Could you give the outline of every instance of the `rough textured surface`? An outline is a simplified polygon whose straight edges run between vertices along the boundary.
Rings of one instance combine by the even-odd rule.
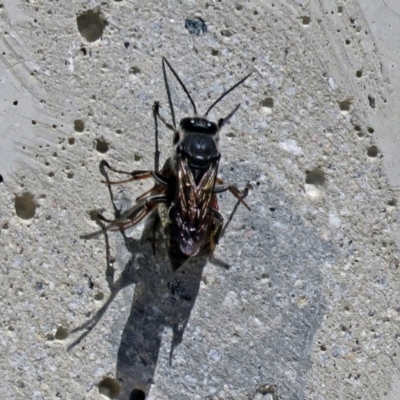
[[[0,221],[2,389],[3,398],[62,399],[99,399],[99,391],[105,398],[138,399],[146,392],[148,399],[398,399],[400,377],[398,355],[399,301],[397,202],[398,174],[398,47],[400,8],[396,1],[296,1],[196,2],[162,1],[156,5],[124,0],[59,2],[4,0],[0,4],[0,103],[1,135],[0,158]],[[164,115],[169,116],[161,68],[162,55],[172,63],[202,112],[226,89],[250,71],[255,71],[245,84],[229,95],[209,116],[214,120],[227,115],[237,103],[243,104],[221,136],[221,178],[242,188],[249,180],[253,187],[248,199],[252,212],[240,207],[215,255],[232,266],[228,271],[199,258],[172,274],[162,248],[153,256],[145,223],[129,231],[126,237],[117,232],[86,241],[78,236],[99,229],[89,215],[96,209],[113,218],[113,207],[97,166],[102,158],[121,170],[153,168],[154,138],[152,104],[159,99]],[[117,207],[126,208],[151,182],[115,186],[113,192]],[[172,79],[172,94],[178,118],[191,114],[190,104]],[[160,139],[163,162],[171,152],[172,134],[162,127]],[[227,193],[220,198],[221,212],[226,219],[236,201]]]

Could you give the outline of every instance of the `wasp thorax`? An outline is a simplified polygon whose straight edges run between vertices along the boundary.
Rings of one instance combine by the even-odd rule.
[[[180,122],[180,130],[182,134],[182,139],[178,147],[178,151],[185,155],[188,162],[192,167],[201,169],[209,167],[211,163],[219,157],[218,144],[218,125],[204,118],[196,117],[191,118],[183,118]]]

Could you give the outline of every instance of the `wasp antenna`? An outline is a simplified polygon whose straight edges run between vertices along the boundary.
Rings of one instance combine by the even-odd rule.
[[[167,83],[165,69],[165,63],[166,63],[171,71],[178,81],[184,91],[188,97],[193,107],[195,115],[196,113],[197,115],[197,110],[194,102],[190,94],[176,72],[175,71],[165,57],[163,57],[163,68],[164,78],[166,81],[166,85],[167,87]],[[167,90],[170,106],[172,105],[169,88],[168,86]],[[175,120],[174,122],[174,127],[175,125]]]
[[[231,112],[229,115],[224,118],[221,118],[218,122],[218,126],[220,130],[224,124],[225,125],[231,118],[236,112],[239,108],[241,104],[238,104]]]
[[[214,103],[210,106],[205,114],[205,116],[207,116],[211,109],[217,104],[227,95],[237,87],[243,83],[252,73],[252,71],[229,89],[222,94]],[[237,107],[236,109],[233,111],[236,111]],[[230,113],[233,114],[229,116],[231,116],[234,114]]]
[[[172,101],[171,94],[168,82],[167,74],[166,73],[165,62],[169,63],[167,61],[163,56],[162,63],[162,67],[164,80],[167,94],[170,109],[173,125],[174,131],[176,128],[176,123],[174,110]]]

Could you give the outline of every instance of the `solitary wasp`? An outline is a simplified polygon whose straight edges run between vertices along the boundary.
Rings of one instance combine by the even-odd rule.
[[[130,172],[118,170],[110,166],[105,160],[100,164],[113,172],[130,175],[128,179],[116,182],[103,181],[108,184],[115,184],[150,178],[154,179],[155,185],[136,199],[136,203],[118,218],[110,221],[99,215],[99,218],[109,223],[105,229],[113,231],[124,230],[134,226],[151,213],[157,209],[158,212],[153,223],[153,250],[155,253],[155,234],[161,222],[169,258],[174,271],[180,268],[187,260],[200,254],[208,254],[211,258],[222,232],[223,218],[218,210],[217,194],[229,190],[244,206],[250,210],[243,198],[248,193],[239,191],[235,186],[227,184],[217,177],[221,155],[218,148],[220,130],[229,121],[239,108],[239,104],[224,118],[219,119],[217,123],[210,121],[207,117],[208,113],[227,95],[247,79],[249,74],[223,93],[208,109],[204,115],[198,114],[195,104],[189,92],[169,62],[163,57],[162,64],[164,80],[173,124],[168,123],[159,113],[160,105],[156,101],[153,107],[153,114],[155,122],[155,170],[138,170]],[[186,94],[193,107],[194,116],[181,119],[177,127],[174,110],[167,76],[166,65],[173,74]],[[174,150],[172,156],[167,159],[163,167],[159,171],[158,120],[174,133],[173,140]],[[98,233],[85,236],[90,238]]]

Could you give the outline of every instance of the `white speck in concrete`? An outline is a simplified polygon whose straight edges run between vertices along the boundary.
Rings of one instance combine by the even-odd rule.
[[[329,224],[334,227],[337,228],[338,228],[341,226],[342,222],[340,218],[337,214],[336,211],[330,211],[329,214]]]
[[[303,152],[302,148],[298,145],[296,141],[292,139],[287,139],[289,140],[281,141],[279,143],[279,147],[280,147],[284,150],[290,153],[298,156],[299,155],[303,154]]]

